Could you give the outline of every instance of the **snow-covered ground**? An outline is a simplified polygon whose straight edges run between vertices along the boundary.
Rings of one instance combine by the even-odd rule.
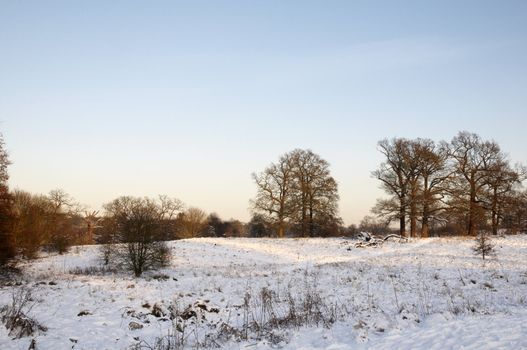
[[[74,247],[69,254],[44,257],[25,266],[21,285],[4,286],[0,290],[0,305],[9,304],[13,293],[22,288],[31,288],[34,304],[29,314],[49,329],[34,336],[13,340],[0,324],[0,349],[27,349],[33,337],[38,349],[125,349],[135,346],[151,347],[157,338],[169,339],[191,349],[198,344],[233,349],[428,349],[527,349],[527,234],[495,239],[496,256],[484,262],[472,252],[473,241],[468,239],[428,239],[402,243],[388,242],[377,248],[354,248],[353,241],[342,239],[227,239],[203,238],[170,242],[173,258],[170,268],[146,273],[142,278],[134,278],[125,273],[89,273],[83,270],[102,267],[96,246]]]

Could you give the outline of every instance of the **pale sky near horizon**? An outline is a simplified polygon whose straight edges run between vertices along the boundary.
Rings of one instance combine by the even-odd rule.
[[[513,162],[527,162],[527,1],[82,1],[0,1],[0,127],[13,163],[10,168],[10,186],[42,194],[59,187],[93,209],[121,195],[153,196],[164,194],[179,198],[189,205],[217,213],[223,218],[249,219],[248,202],[257,191],[250,176],[293,148],[310,148],[329,162],[341,196],[340,213],[346,224],[358,223],[383,193],[369,174],[383,161],[376,148],[377,141],[386,137],[424,137],[449,140],[460,130],[467,130],[498,142]]]

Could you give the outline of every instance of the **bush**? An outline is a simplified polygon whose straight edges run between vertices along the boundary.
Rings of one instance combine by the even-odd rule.
[[[105,206],[108,216],[106,223],[114,232],[109,241],[116,244],[107,244],[102,247],[101,253],[106,263],[112,262],[124,265],[128,269],[132,271],[136,277],[140,277],[145,270],[158,268],[167,264],[170,259],[170,251],[163,239],[162,224],[165,214],[162,204],[148,198],[120,197]]]

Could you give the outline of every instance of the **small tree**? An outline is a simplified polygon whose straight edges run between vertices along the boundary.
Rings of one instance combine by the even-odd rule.
[[[105,205],[108,217],[108,224],[114,228],[116,240],[122,244],[117,246],[114,253],[118,261],[133,272],[137,278],[146,270],[160,267],[165,265],[169,262],[170,256],[170,252],[165,242],[161,240],[163,236],[162,227],[165,213],[161,204],[156,201],[149,198],[143,198],[129,197],[125,196],[117,199],[112,202]]]
[[[494,245],[493,245],[491,240],[487,234],[483,231],[481,231],[479,235],[476,237],[475,242],[473,249],[476,255],[481,255],[483,260],[488,256],[494,253]]]

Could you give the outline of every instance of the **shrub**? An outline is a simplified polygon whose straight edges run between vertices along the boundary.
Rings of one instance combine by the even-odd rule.
[[[488,236],[484,231],[481,231],[475,240],[475,244],[473,248],[473,249],[476,255],[481,255],[483,260],[488,256],[494,253],[494,246],[491,241],[491,240]]]
[[[47,332],[47,328],[28,315],[34,305],[30,289],[22,288],[13,292],[11,304],[5,306],[0,309],[1,319],[9,333],[9,335],[17,339],[20,338],[32,335],[39,331]]]
[[[148,198],[120,197],[105,206],[109,219],[106,223],[115,230],[111,241],[119,243],[114,245],[103,245],[102,254],[106,262],[110,262],[112,256],[115,263],[121,264],[133,272],[137,278],[146,270],[158,268],[167,264],[170,259],[170,251],[163,239],[162,224],[165,212],[162,205],[154,200]]]

